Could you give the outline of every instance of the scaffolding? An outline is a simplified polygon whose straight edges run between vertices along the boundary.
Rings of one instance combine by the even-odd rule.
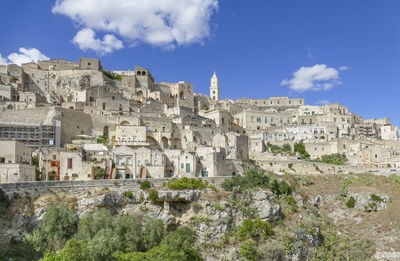
[[[27,125],[5,124],[0,124],[0,139],[4,139],[15,140],[23,142],[27,146],[40,148],[39,147],[56,147],[56,124],[52,125],[45,125],[41,124],[35,125]]]

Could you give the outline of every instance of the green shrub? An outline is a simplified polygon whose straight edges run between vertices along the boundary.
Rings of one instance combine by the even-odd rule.
[[[262,222],[260,218],[258,218],[253,221],[251,219],[247,219],[243,221],[242,225],[238,227],[237,235],[240,240],[243,241],[250,238],[251,239],[255,240],[264,239],[269,235],[273,235],[274,233],[269,222],[267,221],[263,221]]]
[[[297,203],[295,199],[293,198],[294,197],[289,195],[285,197],[285,202],[289,205],[291,212],[296,212],[297,208]]]
[[[355,205],[356,200],[355,199],[352,195],[348,200],[347,199],[346,206],[349,208],[353,208]]]
[[[10,200],[9,198],[4,191],[0,188],[0,207],[7,208],[10,204]]]
[[[246,172],[244,176],[236,176],[229,179],[227,179],[222,183],[222,187],[226,190],[229,191],[233,191],[235,187],[237,191],[240,192],[250,189],[259,188],[268,188],[268,186],[270,178],[266,175],[264,171],[259,169],[251,169]]]
[[[289,169],[292,169],[293,165],[293,163],[289,163],[288,166]]]
[[[378,202],[382,202],[383,200],[380,196],[375,194],[371,194],[370,196],[372,200]]]
[[[125,191],[124,194],[125,197],[132,199],[133,197],[133,193],[130,191]]]
[[[147,180],[145,180],[141,182],[140,187],[142,190],[143,190],[147,189],[151,187],[151,183]]]
[[[297,153],[304,159],[309,158],[310,156],[308,152],[306,151],[305,146],[303,143],[304,142],[297,142],[295,143],[293,148],[295,153]]]
[[[43,251],[47,249],[52,250],[57,250],[62,248],[68,239],[70,239],[75,233],[77,229],[78,219],[74,211],[66,205],[56,206],[57,205],[52,205],[48,207],[45,213],[43,221],[39,224],[38,228],[34,230],[32,234],[27,235],[27,241],[32,244],[37,251]]]
[[[205,183],[200,179],[190,178],[182,177],[184,178],[178,179],[172,179],[167,185],[168,188],[171,189],[203,189],[207,187]]]
[[[153,204],[157,201],[158,197],[158,191],[156,190],[151,190],[149,193],[149,198],[152,204],[153,202]]]
[[[101,168],[97,168],[95,172],[95,179],[103,179],[106,175],[107,173],[105,169]]]
[[[240,255],[243,259],[242,260],[252,261],[256,261],[258,259],[257,246],[256,242],[251,240],[243,243],[240,248]]]

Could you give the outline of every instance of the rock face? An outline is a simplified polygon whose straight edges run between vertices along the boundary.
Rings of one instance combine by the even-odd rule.
[[[201,191],[197,190],[159,190],[158,193],[158,200],[161,201],[168,201],[166,202],[174,201],[178,201],[189,202],[198,200],[201,194]]]
[[[273,195],[269,195],[266,191],[260,191],[255,193],[253,197],[254,201],[253,205],[256,206],[256,214],[261,220],[266,221],[273,223],[279,219],[280,217],[280,205],[272,202],[274,198]]]
[[[359,208],[365,211],[366,212],[377,211],[381,211],[387,208],[387,205],[390,201],[390,197],[386,195],[381,195],[370,193],[354,193],[349,195],[350,196],[354,197],[355,201],[355,207]]]

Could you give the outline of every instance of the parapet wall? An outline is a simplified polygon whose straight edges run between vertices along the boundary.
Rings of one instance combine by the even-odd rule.
[[[152,184],[158,186],[165,184],[170,180],[168,179],[131,179],[127,180],[121,179],[115,179],[111,180],[99,180],[77,181],[40,181],[30,182],[8,183],[4,183],[0,184],[0,188],[5,191],[31,190],[47,188],[62,189],[77,188],[94,187],[119,186],[133,187],[138,186],[142,181],[147,180]],[[202,178],[203,180],[207,180],[209,184],[216,185],[220,185],[227,177],[211,177],[207,178]]]

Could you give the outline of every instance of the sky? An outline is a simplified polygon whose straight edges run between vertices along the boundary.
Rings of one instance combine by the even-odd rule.
[[[304,98],[306,104],[315,105],[338,102],[349,107],[350,111],[367,118],[389,117],[395,125],[400,125],[400,67],[400,0],[250,0],[246,1],[230,0],[57,0],[3,0],[0,18],[2,29],[0,35],[0,64],[17,63],[48,59],[62,59],[77,61],[79,57],[98,57],[106,70],[133,70],[135,65],[148,68],[157,82],[172,82],[185,81],[193,83],[195,92],[208,94],[212,73],[216,71],[219,81],[221,98],[267,98],[273,96],[287,96],[291,98]]]

